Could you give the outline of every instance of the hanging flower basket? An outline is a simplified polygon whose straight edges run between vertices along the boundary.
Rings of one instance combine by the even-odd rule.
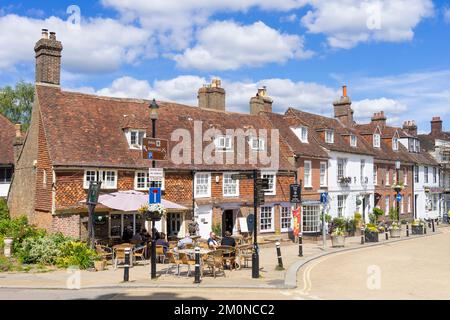
[[[167,214],[167,209],[161,204],[153,204],[149,205],[145,204],[138,209],[138,212],[143,215],[146,220],[157,221],[161,220],[161,218]]]
[[[404,187],[403,183],[398,184],[392,185],[392,189],[399,193],[400,192],[404,189]]]

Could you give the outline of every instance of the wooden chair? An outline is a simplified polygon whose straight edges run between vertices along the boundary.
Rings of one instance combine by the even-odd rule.
[[[177,241],[169,241],[169,250],[174,248],[177,247]]]
[[[197,245],[201,248],[205,249],[209,249],[209,246],[207,242],[203,241],[199,242],[197,242]]]
[[[133,249],[133,258],[137,263],[137,259],[140,259],[141,262],[144,262],[145,265],[146,263],[145,255],[147,248],[146,244],[145,246],[139,248]]]
[[[218,247],[217,250],[222,250],[223,252],[223,257],[225,265],[229,265],[231,271],[235,266],[236,250],[235,248],[231,246],[222,245]]]
[[[216,250],[209,254],[207,258],[204,261],[204,266],[209,268],[212,272],[215,279],[216,277],[216,271],[222,271],[223,275],[226,277],[224,266],[223,250]]]
[[[180,266],[182,263],[182,262],[173,251],[169,251],[166,253],[169,264],[168,269],[167,267],[166,276],[172,268],[175,267],[177,268],[177,275],[180,276]]]
[[[113,260],[113,250],[110,248],[104,245],[97,244],[95,247],[96,253],[102,257],[102,259],[108,260],[109,259]]]
[[[165,263],[166,257],[165,253],[164,252],[164,247],[161,245],[156,245],[156,255],[157,261],[162,261],[163,265]]]
[[[193,249],[194,248],[194,244],[188,243],[186,244],[185,245],[185,249]]]
[[[181,265],[186,265],[188,267],[188,271],[187,275],[189,278],[190,274],[191,266],[195,266],[195,260],[189,259],[188,255],[185,253],[179,253],[179,258],[181,261]]]
[[[237,270],[241,269],[242,266],[248,267],[248,262],[250,261],[251,263],[252,259],[253,249],[253,245],[241,245],[243,246],[238,246],[236,250],[236,258],[235,260],[236,264],[236,268]]]

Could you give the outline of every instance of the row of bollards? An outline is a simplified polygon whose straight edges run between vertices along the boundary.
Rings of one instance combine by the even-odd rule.
[[[303,238],[301,234],[300,234],[298,238],[299,246],[299,255],[297,256],[302,257],[303,257]]]
[[[278,262],[278,266],[277,269],[280,270],[284,270],[282,259],[281,252],[281,246],[280,242],[277,241],[276,244],[276,249]]]
[[[363,225],[361,228],[361,244],[364,244],[365,242],[365,230]]]

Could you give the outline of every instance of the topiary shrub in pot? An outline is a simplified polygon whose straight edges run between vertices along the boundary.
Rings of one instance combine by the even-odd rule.
[[[411,230],[412,228],[412,235],[423,235],[424,233],[424,223],[422,220],[416,219],[412,222]]]
[[[379,231],[376,225],[370,223],[368,224],[367,225],[365,231],[365,242],[378,242],[379,240]]]
[[[341,228],[337,227],[332,233],[331,235],[332,243],[332,247],[344,247],[345,245],[345,232],[343,228]]]

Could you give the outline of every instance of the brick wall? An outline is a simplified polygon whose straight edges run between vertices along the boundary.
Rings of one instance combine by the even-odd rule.
[[[52,220],[52,228],[53,232],[60,232],[68,236],[76,238],[80,238],[80,227],[81,223],[79,214],[69,214],[65,215],[55,215]]]
[[[328,163],[327,160],[322,160],[322,161],[314,159],[302,158],[298,161],[298,181],[303,180],[302,195],[302,199],[307,200],[320,200],[320,195],[316,190],[323,189],[328,189],[325,187],[320,187],[320,162],[324,162]],[[304,161],[311,161],[312,167],[312,188],[304,187]]]

